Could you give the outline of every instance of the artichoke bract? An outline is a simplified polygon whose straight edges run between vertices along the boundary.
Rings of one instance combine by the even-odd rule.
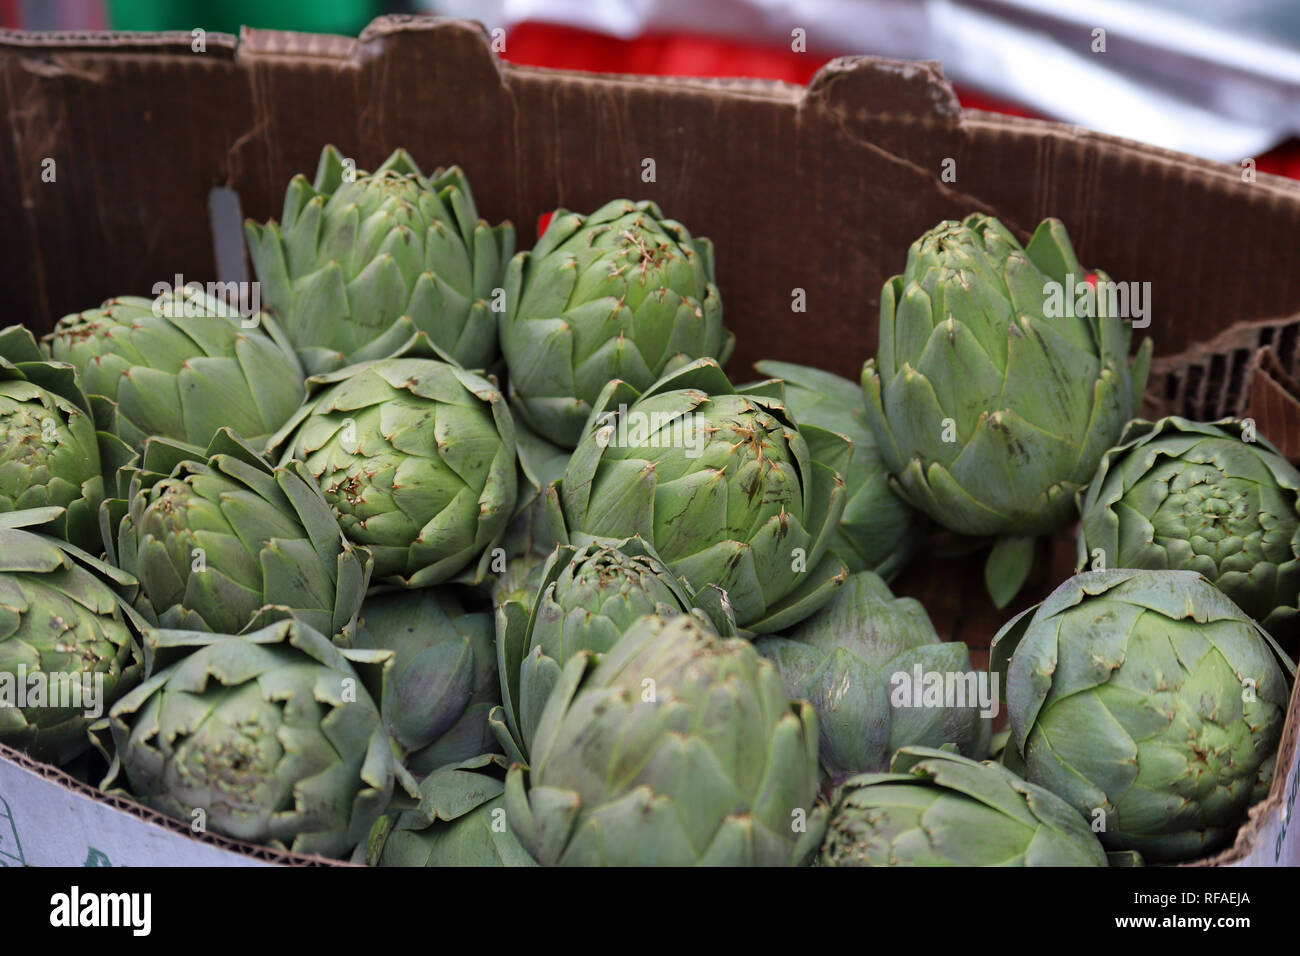
[[[996,218],[974,213],[961,222],[945,222],[925,233],[909,250],[905,272],[886,281],[881,296],[878,353],[862,370],[868,422],[881,454],[904,496],[942,526],[963,536],[999,536],[986,576],[998,606],[1007,603],[1027,577],[1033,554],[1031,538],[1062,528],[1075,514],[1074,494],[1091,480],[1103,453],[1114,443],[1142,397],[1151,349],[1145,342],[1129,367],[1130,324],[1109,313],[1111,282],[1103,273],[1085,273],[1059,220],[1045,219],[1024,248]]]
[[[582,548],[561,545],[544,564],[532,601],[508,600],[497,606],[497,650],[502,686],[503,712],[493,715],[494,728],[509,757],[525,763],[542,712],[565,664],[579,652],[606,653],[631,625],[647,614],[672,615],[690,612],[695,605],[685,586],[641,539],[635,538],[612,545],[590,544]]]
[[[360,843],[402,790],[414,798],[416,784],[397,762],[378,705],[387,653],[340,649],[305,623],[289,618],[241,636],[152,629],[146,636],[151,676],[114,705],[107,718],[115,757],[108,784],[122,770],[132,794],[159,812],[230,837],[300,852],[342,858]]]
[[[820,843],[826,812],[815,805],[818,781],[816,715],[808,703],[789,699],[774,668],[743,638],[721,638],[695,616],[640,618],[593,668],[591,654],[581,653],[568,662],[542,714],[527,769],[514,764],[506,779],[505,804],[509,824],[533,857],[542,865],[798,865],[809,861]]]
[[[117,404],[116,434],[139,452],[148,437],[157,436],[205,447],[220,427],[227,427],[257,447],[298,409],[305,395],[302,367],[275,322],[263,313],[246,319],[216,299],[190,291],[158,301],[127,296],[109,300],[98,309],[63,317],[44,341],[55,360],[76,366],[86,392],[107,397]]]
[[[852,572],[874,571],[889,581],[906,563],[916,549],[920,535],[915,510],[890,488],[889,475],[867,422],[861,385],[819,369],[778,361],[761,361],[754,365],[759,374],[785,381],[785,403],[801,426],[811,425],[846,436],[853,443],[853,453],[843,476],[848,498],[832,547]]]
[[[509,603],[519,604],[527,609],[531,608],[539,590],[542,571],[549,557],[532,550],[514,552],[506,549],[507,557],[504,569],[491,581],[491,598],[494,608]]]
[[[327,502],[300,462],[275,469],[228,430],[221,429],[203,454],[155,438],[147,443],[140,465],[119,471],[119,497],[104,501],[100,523],[110,560],[139,580],[141,591],[135,607],[155,626],[235,634],[252,625],[268,605],[285,606],[315,629],[335,637],[353,628],[370,573],[370,554],[347,543]]]
[[[901,749],[894,757],[889,773],[860,774],[844,782],[831,812],[818,863],[827,866],[1108,866],[1107,854],[1084,820],[1068,804],[1047,790],[1021,779],[995,762],[977,762],[943,750],[918,746]]]
[[[1060,795],[1088,820],[1107,849],[1135,850],[1154,862],[1200,857],[1232,842],[1250,803],[1266,790],[1291,688],[1281,654],[1264,631],[1202,576],[1192,571],[1114,570],[1081,573],[1062,584],[1044,602],[1017,615],[995,636],[989,666],[1002,674],[1013,740],[1030,780]]]
[[[576,445],[594,403],[609,380],[622,379],[641,391],[674,368],[698,358],[713,357],[725,365],[735,341],[722,324],[722,298],[714,281],[713,247],[707,238],[694,239],[683,225],[664,217],[656,203],[615,200],[586,216],[559,209],[531,252],[520,253],[510,264],[506,279],[507,306],[500,325],[502,351],[510,370],[510,396],[522,419],[549,441],[570,449]]]
[[[921,604],[910,598],[895,598],[877,574],[865,572],[850,576],[846,584],[826,606],[782,635],[756,640],[757,651],[775,664],[791,697],[810,701],[818,715],[821,765],[834,777],[857,772],[886,770],[891,755],[902,746],[954,744],[966,756],[981,760],[986,754],[999,694],[973,667],[965,644],[941,641]]]
[[[1295,645],[1300,628],[1300,473],[1274,447],[1239,420],[1199,423],[1172,416],[1153,423],[1139,420],[1129,424],[1118,446],[1105,453],[1096,475],[1080,502],[1079,567],[1191,570],[1203,575],[1283,644]]]
[[[500,700],[492,615],[486,611],[467,611],[450,587],[369,596],[362,607],[352,647],[370,650],[387,650],[395,653],[382,709],[392,736],[402,748],[407,768],[420,777],[438,768],[487,753],[494,748],[494,739],[488,725],[488,713]]]
[[[366,857],[369,864],[384,867],[493,867],[538,866],[507,824],[504,803],[504,780],[507,767],[504,759],[496,755],[485,755],[441,768],[424,779],[420,784],[421,802],[418,808],[382,818],[372,832]]]
[[[142,660],[138,639],[142,622],[133,616],[124,598],[135,584],[131,577],[65,542],[31,530],[50,523],[52,508],[0,513],[0,742],[23,751],[35,759],[56,764],[66,763],[89,747],[88,727],[141,678]]]
[[[738,627],[754,633],[776,632],[795,623],[825,604],[847,575],[844,563],[829,550],[847,499],[841,474],[853,450],[847,438],[809,426],[799,426],[781,401],[781,382],[766,382],[736,390],[714,360],[704,358],[662,378],[643,394],[620,380],[608,383],[561,480],[547,492],[558,537],[567,531],[571,543],[612,542],[640,535],[695,593],[712,584],[726,591]]]
[[[497,323],[488,302],[502,285],[504,267],[514,252],[514,228],[508,221],[493,228],[478,216],[467,179],[457,166],[438,170],[427,179],[407,153],[399,148],[372,174],[351,168],[332,145],[322,151],[314,183],[298,174],[288,186],[281,223],[245,223],[249,252],[261,286],[263,303],[275,314],[310,374],[390,354],[419,330],[466,368],[485,368],[497,356]]]
[[[16,325],[0,331],[0,513],[50,507],[54,523],[47,530],[92,553],[100,553],[97,513],[106,491],[105,478],[130,459],[131,450],[100,426],[112,424],[112,408],[88,397],[82,389],[74,366],[47,358],[28,329]]]
[[[352,366],[311,378],[309,400],[267,444],[284,466],[297,458],[319,484],[346,537],[373,553],[375,583],[420,588],[445,581],[482,557],[508,524],[518,497],[517,460],[513,424],[505,399],[490,381],[441,358],[417,340],[397,356]]]

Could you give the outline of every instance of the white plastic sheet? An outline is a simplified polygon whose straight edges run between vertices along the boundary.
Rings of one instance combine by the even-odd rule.
[[[423,0],[428,8],[506,28],[526,20],[565,24],[629,40],[647,32],[689,31],[771,44],[790,44],[793,30],[804,30],[809,51],[833,54],[867,53],[909,59],[939,59],[952,81],[1026,106],[1046,115],[1108,133],[1232,163],[1257,155],[1300,131],[1300,4],[1293,0],[1259,0],[1186,7],[1163,0],[721,0]],[[1104,52],[1095,48],[1099,30],[1104,31]]]

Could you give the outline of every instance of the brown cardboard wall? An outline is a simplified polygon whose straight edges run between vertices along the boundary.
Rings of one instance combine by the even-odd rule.
[[[0,144],[0,172],[7,316],[44,329],[58,316],[181,273],[194,280],[212,277],[206,191],[227,184],[240,193],[247,216],[277,216],[289,176],[313,171],[320,146],[330,140],[366,168],[402,144],[426,167],[455,162],[467,168],[483,216],[515,219],[524,245],[532,242],[534,216],[558,204],[586,211],[616,196],[649,197],[715,243],[727,320],[739,337],[732,372],[743,377],[755,359],[776,354],[854,375],[873,347],[879,287],[903,263],[909,241],[937,221],[983,208],[1026,233],[1046,214],[1065,219],[1085,261],[1105,267],[1115,279],[1145,279],[1154,285],[1156,354],[1179,352],[1237,321],[1300,313],[1293,237],[1300,233],[1300,184],[1264,176],[1246,184],[1238,170],[1060,125],[961,112],[938,67],[850,57],[827,65],[807,90],[770,82],[676,81],[561,73],[512,66],[496,60],[480,27],[462,22],[389,17],[375,22],[358,40],[246,30],[241,42],[210,34],[205,52],[193,52],[189,35],[144,35],[128,40],[90,35],[74,44],[0,33],[0,97],[12,134]],[[807,292],[807,315],[790,311],[795,288]],[[58,183],[40,181],[45,158],[57,161]],[[941,181],[941,163],[956,162],[956,182]],[[645,159],[655,163],[655,182],[641,180]]]

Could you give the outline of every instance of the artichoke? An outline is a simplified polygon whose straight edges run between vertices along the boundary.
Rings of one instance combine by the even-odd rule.
[[[714,282],[713,248],[708,239],[694,239],[682,224],[665,218],[655,203],[614,200],[588,216],[558,210],[531,253],[521,253],[511,261],[506,278],[507,307],[500,324],[501,347],[510,371],[511,399],[522,420],[548,440],[569,449],[577,444],[592,408],[607,382],[618,378],[643,391],[664,374],[696,358],[713,357],[725,365],[735,341],[722,324],[721,296]]]
[[[35,759],[62,765],[89,747],[88,725],[141,679],[142,661],[137,639],[140,624],[123,599],[135,582],[127,575],[67,543],[29,530],[50,523],[54,507],[0,514],[0,680],[0,743],[23,750]]]
[[[490,381],[441,359],[418,341],[396,357],[359,364],[312,378],[310,400],[270,441],[267,448],[286,465],[297,458],[318,483],[348,539],[373,553],[376,582],[404,587],[422,587],[445,581],[488,552],[490,544],[503,532],[515,508],[518,488],[516,451],[513,425],[506,401]]]
[[[299,174],[288,185],[281,224],[246,222],[248,246],[266,306],[276,314],[310,374],[390,354],[420,330],[464,367],[485,368],[497,356],[497,326],[488,301],[502,285],[504,267],[514,252],[514,228],[508,221],[493,228],[479,218],[463,171],[454,166],[426,178],[407,153],[399,148],[373,173],[350,169],[333,145],[322,151],[314,184]]]
[[[578,653],[566,665],[539,721],[528,770],[514,764],[506,779],[505,803],[509,824],[533,857],[544,865],[788,865],[806,863],[819,845],[825,821],[824,809],[813,806],[817,790],[817,718],[808,703],[789,700],[773,667],[745,639],[722,639],[695,616],[641,617],[593,668],[591,654]]]
[[[857,772],[886,770],[891,755],[902,746],[954,744],[964,755],[980,759],[986,755],[991,729],[989,718],[998,712],[998,697],[972,668],[968,648],[960,642],[941,642],[921,604],[910,598],[894,598],[883,581],[871,572],[852,575],[828,605],[781,636],[759,638],[755,648],[778,668],[789,696],[810,701],[818,714],[821,764],[834,777]]]
[[[288,618],[241,636],[152,629],[146,637],[151,676],[111,708],[108,721],[115,758],[114,772],[124,771],[131,793],[159,812],[226,836],[294,851],[343,858],[366,837],[380,816],[389,809],[398,787],[415,796],[415,784],[396,759],[376,702],[388,653],[340,649],[305,623]]]
[[[218,300],[188,292],[179,301],[169,300],[156,310],[154,300],[132,297],[110,299],[99,309],[63,317],[45,341],[55,360],[75,365],[87,392],[114,400],[118,408],[117,436],[141,451],[146,439],[155,435],[205,448],[220,427],[229,427],[252,445],[259,446],[298,409],[305,395],[302,370],[291,347],[270,317],[258,314],[252,327]]]
[[[1289,695],[1288,679],[1268,635],[1200,574],[1189,571],[1112,570],[1081,573],[1061,585],[1040,605],[1016,616],[994,637],[990,666],[1002,674],[1013,740],[1031,781],[1057,793],[1090,821],[1107,849],[1135,850],[1154,862],[1201,857],[1231,842],[1269,774],[1263,769],[1278,746]]]
[[[1107,855],[1087,824],[1069,805],[1049,791],[1019,778],[995,762],[980,763],[947,751],[918,746],[901,749],[893,759],[890,772],[862,774],[848,779],[840,790],[830,816],[818,863],[828,866],[1108,866]]]
[[[777,361],[761,361],[754,366],[759,373],[785,382],[785,404],[801,425],[812,425],[847,437],[853,444],[853,454],[843,475],[847,493],[845,509],[831,547],[853,573],[873,570],[888,581],[904,566],[915,550],[919,539],[915,510],[891,489],[889,475],[867,422],[861,386],[821,369]]]
[[[889,280],[882,289],[878,354],[864,365],[862,376],[868,420],[880,453],[905,497],[945,528],[965,536],[999,536],[985,575],[996,604],[1007,604],[1028,575],[1033,555],[1032,538],[1064,527],[1075,515],[1074,493],[1091,480],[1103,453],[1115,442],[1143,394],[1150,356],[1150,343],[1144,343],[1130,369],[1128,357],[1131,329],[1123,319],[1107,314],[1108,295],[1092,295],[1093,283],[1108,290],[1109,278],[1084,274],[1060,221],[1045,219],[1024,249],[997,219],[975,213],[961,222],[944,222],[921,237],[910,249],[904,273]],[[1079,290],[1080,309],[1061,301],[1061,290]]]
[[[562,478],[570,456],[570,452],[543,440],[517,419],[515,427],[522,482],[515,514],[493,553],[489,569],[496,578],[489,584],[495,606],[510,601],[520,603],[530,610],[540,585],[542,567],[554,551],[557,542],[547,514],[547,502],[543,493],[549,485]]]
[[[543,709],[566,663],[580,652],[607,653],[628,628],[647,614],[673,615],[691,611],[695,603],[683,584],[641,539],[635,538],[612,545],[590,544],[582,548],[560,546],[545,563],[531,600],[506,600],[497,609],[497,654],[502,683],[502,711],[493,715],[493,728],[509,756],[524,763]]]
[[[136,607],[155,626],[227,633],[244,631],[268,605],[285,606],[312,627],[333,637],[352,628],[370,575],[370,555],[348,544],[320,490],[300,462],[274,469],[227,429],[220,429],[204,455],[155,438],[147,443],[140,466],[119,471],[119,497],[106,501],[100,519],[110,560],[137,578],[142,589]]]
[[[352,646],[363,649],[392,651],[395,656],[388,678],[382,709],[391,734],[406,755],[405,766],[420,777],[440,768],[493,750],[494,739],[488,725],[488,713],[500,700],[492,615],[488,612],[467,612],[449,587],[371,596],[363,604]]]
[[[66,363],[48,360],[29,331],[19,325],[0,330],[0,513],[49,507],[54,523],[46,530],[92,553],[100,553],[96,514],[105,494],[105,476],[130,459],[130,449],[96,425],[98,420],[111,425],[112,406],[89,399],[80,386],[75,369]]]
[[[1293,645],[1300,631],[1300,474],[1271,444],[1249,431],[1244,423],[1228,419],[1206,425],[1171,416],[1154,423],[1140,420],[1129,424],[1118,446],[1105,453],[1095,478],[1080,501],[1079,567],[1189,570],[1199,572],[1280,641]]]
[[[537,866],[507,824],[504,803],[505,760],[497,755],[486,755],[441,768],[428,776],[420,784],[421,800],[419,808],[381,819],[372,832],[367,854],[369,864],[384,867],[501,866]]]
[[[810,426],[799,427],[781,401],[779,381],[736,390],[714,360],[702,359],[664,377],[643,394],[622,381],[611,382],[602,393],[562,480],[547,493],[557,537],[566,532],[573,544],[608,543],[638,535],[645,539],[673,572],[684,578],[693,592],[713,584],[727,592],[737,625],[755,633],[773,632],[792,625],[825,604],[847,575],[843,564],[829,549],[847,500],[841,474],[853,449],[845,438]]]
[[[511,556],[503,562],[503,568],[490,583],[491,600],[495,608],[506,603],[517,603],[531,609],[540,587],[542,570],[549,557],[532,550],[513,552],[506,550]]]

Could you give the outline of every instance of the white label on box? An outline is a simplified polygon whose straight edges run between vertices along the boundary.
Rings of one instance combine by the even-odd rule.
[[[0,866],[260,866],[268,863],[184,836],[101,803],[6,760],[0,758]]]

